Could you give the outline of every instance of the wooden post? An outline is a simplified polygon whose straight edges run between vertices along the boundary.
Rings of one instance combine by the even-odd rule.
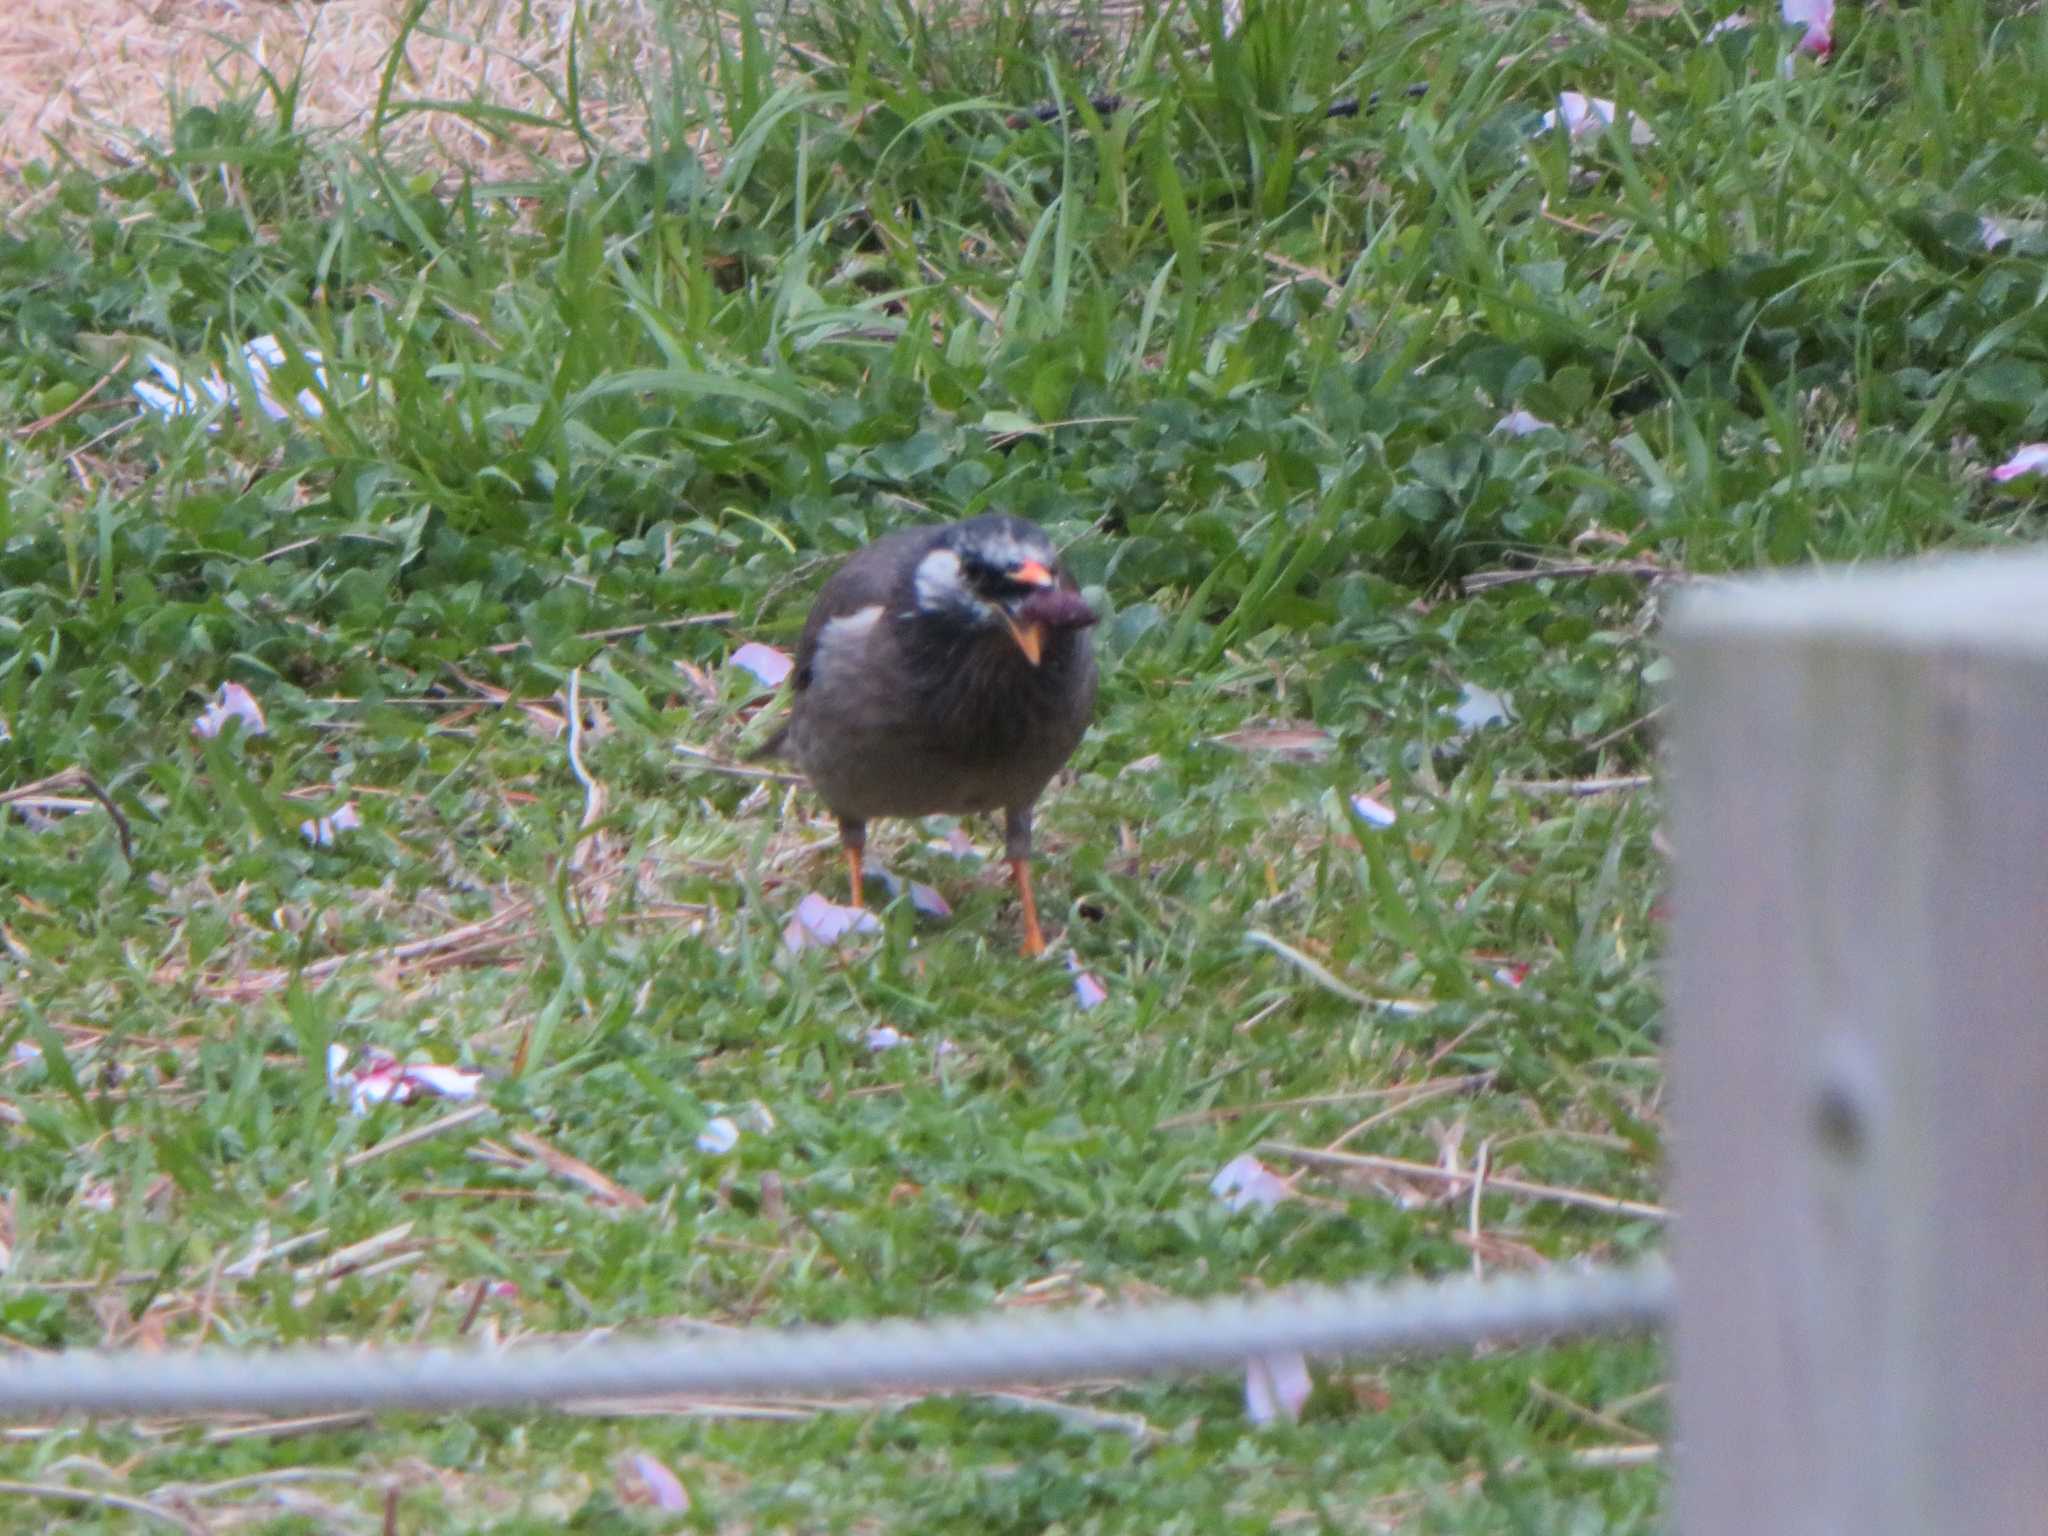
[[[1671,777],[1676,859],[1670,1026],[1677,1281],[1676,1514],[1683,1535],[2003,1536],[2048,1529],[2048,557],[2028,554],[1962,558],[1868,572],[1742,583],[1690,595],[1670,626],[1676,692]]]

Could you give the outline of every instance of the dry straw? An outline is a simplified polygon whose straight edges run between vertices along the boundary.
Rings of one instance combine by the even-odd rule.
[[[300,78],[299,121],[301,127],[361,132],[372,117],[386,56],[403,30],[411,0],[7,0],[0,30],[0,203],[19,195],[21,168],[31,160],[73,157],[90,165],[121,164],[138,134],[163,140],[178,106],[208,104],[260,89],[262,67],[281,79]],[[394,92],[399,98],[479,101],[557,118],[575,25],[581,113],[587,129],[612,148],[629,153],[644,145],[643,82],[651,89],[671,67],[654,0],[431,0],[407,41]],[[497,175],[524,167],[526,156],[453,113],[414,113],[394,121],[386,144]],[[558,157],[574,145],[570,134],[521,130],[527,148]]]

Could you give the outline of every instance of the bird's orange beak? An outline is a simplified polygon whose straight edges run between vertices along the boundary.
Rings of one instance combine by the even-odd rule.
[[[1002,611],[1002,617],[1012,639],[1029,662],[1035,666],[1039,664],[1043,647],[1044,633],[1043,626],[1036,623],[1021,623],[1006,611]]]
[[[1040,663],[1044,640],[1044,626],[1034,622],[1021,622],[1004,610],[1002,616],[1011,637],[1030,664],[1035,666]],[[1026,560],[1006,573],[1012,581],[1041,589],[1055,586],[1054,575],[1042,562]]]

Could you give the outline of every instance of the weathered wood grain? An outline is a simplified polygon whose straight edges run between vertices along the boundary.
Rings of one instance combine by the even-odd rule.
[[[2015,555],[1736,586],[1688,595],[1670,626],[1676,677],[1671,775],[1677,857],[1671,1017],[1677,1269],[1677,1517],[1686,1536],[1824,1533],[1979,1536],[2048,1529],[2048,557]]]

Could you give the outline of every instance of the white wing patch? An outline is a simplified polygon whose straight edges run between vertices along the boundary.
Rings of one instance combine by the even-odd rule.
[[[850,670],[864,670],[866,650],[871,633],[884,612],[883,605],[873,604],[827,621],[820,630],[813,666],[815,675],[827,676]]]

